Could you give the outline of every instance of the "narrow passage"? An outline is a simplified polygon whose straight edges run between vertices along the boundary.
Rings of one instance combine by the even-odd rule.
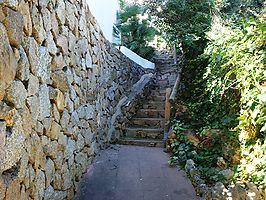
[[[79,184],[79,190],[74,200],[195,200],[199,199],[196,195],[194,189],[186,175],[182,170],[179,170],[175,167],[170,168],[167,163],[169,156],[160,148],[145,147],[121,145],[112,145],[107,149],[100,152],[87,172]]]

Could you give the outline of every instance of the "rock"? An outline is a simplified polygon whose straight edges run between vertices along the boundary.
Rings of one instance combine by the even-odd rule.
[[[56,39],[56,43],[57,45],[60,49],[63,55],[66,55],[64,54],[68,53],[68,40],[66,36],[62,35],[61,35]]]
[[[0,102],[0,120],[6,121],[5,122],[7,127],[9,127],[13,126],[14,122],[14,118],[16,114],[17,110],[9,106],[5,103],[4,102]]]
[[[50,157],[54,160],[57,156],[58,150],[58,143],[55,141],[51,141],[53,142],[50,142],[43,147],[45,155]]]
[[[57,48],[55,43],[53,37],[52,33],[50,31],[47,33],[46,44],[48,52],[54,56],[57,54]]]
[[[70,115],[69,115],[67,110],[65,109],[64,109],[60,122],[61,125],[63,129],[66,129],[69,123],[70,117]]]
[[[29,7],[29,3],[24,1],[20,1],[19,3],[18,10],[20,12],[23,17],[24,26],[23,28],[24,32],[27,36],[31,36],[32,34],[32,24],[30,12]]]
[[[5,25],[7,32],[10,44],[18,49],[21,44],[23,36],[23,27],[24,23],[23,20],[23,16],[18,12],[12,11],[14,10],[7,8],[9,7],[5,7],[4,10],[6,17],[3,23]]]
[[[19,58],[17,69],[16,76],[19,80],[23,81],[27,81],[29,79],[30,73],[30,66],[29,61],[25,52],[23,48],[22,47],[19,49],[20,55],[20,60]]]
[[[85,119],[87,120],[94,119],[95,115],[95,106],[91,105],[87,105],[85,108],[85,114],[86,112]]]
[[[32,22],[33,26],[32,29],[32,33],[36,41],[41,45],[43,42],[46,36],[46,33],[43,26],[43,21],[41,13],[40,14],[36,6],[36,5],[33,4],[31,11]]]
[[[54,192],[55,194],[54,188],[50,185],[45,189],[44,194],[44,200],[54,200],[55,199],[54,196]]]
[[[38,98],[39,97],[33,96],[29,97],[27,99],[27,105],[30,111],[33,124],[34,126],[37,122],[37,120],[40,112],[39,108],[40,102]]]
[[[59,33],[59,27],[56,15],[54,11],[51,13],[51,26],[53,27],[52,30],[51,30],[54,36],[57,37]]]
[[[76,143],[77,147],[77,151],[79,152],[83,150],[81,149],[83,149],[85,145],[85,141],[83,136],[80,134],[78,134],[78,138]]]
[[[227,167],[227,163],[225,161],[223,157],[218,157],[217,160],[217,166],[221,168],[226,168]]]
[[[38,76],[42,83],[48,83],[50,82],[51,70],[50,66],[51,60],[51,58],[48,52],[46,47],[41,46],[38,51],[39,61],[38,59],[38,64],[36,72],[37,77]]]
[[[7,101],[14,105],[15,108],[23,108],[24,104],[25,106],[25,101],[27,96],[27,92],[22,82],[20,81],[13,81],[13,82],[9,88],[8,87],[6,98]]]
[[[194,161],[190,159],[186,161],[185,170],[186,172],[190,172],[189,171],[196,168],[195,165]]]
[[[58,20],[58,21],[60,25],[64,25],[65,23],[66,10],[64,0],[58,0],[57,4],[56,13]]]
[[[54,104],[53,103],[52,110],[52,114],[54,115],[52,115],[55,120],[55,121],[59,123],[60,121],[60,114],[58,110],[56,105]]]
[[[258,200],[262,199],[262,197],[260,193],[260,192],[255,184],[251,182],[247,182],[246,184],[247,188],[247,195],[246,200]]]
[[[72,156],[73,156],[74,153],[76,149],[76,143],[70,138],[68,138],[66,150],[65,158],[68,159]]]
[[[1,200],[5,198],[6,190],[6,185],[3,180],[1,176],[0,181],[0,198]]]
[[[63,72],[57,71],[53,73],[52,73],[51,77],[52,81],[52,85],[56,88],[60,89],[64,93],[69,91],[69,86],[67,81],[67,77]]]
[[[78,123],[80,122],[79,119],[78,115],[76,111],[74,111],[71,115],[71,123],[74,125],[80,124]]]
[[[40,86],[39,96],[40,108],[40,113],[38,118],[41,122],[45,117],[49,117],[50,116],[50,112],[51,106],[49,96],[49,90],[48,86],[44,84]]]
[[[20,198],[20,185],[18,180],[16,179],[12,181],[8,187],[6,192],[5,199],[6,200],[14,200],[18,198],[19,196]]]
[[[221,171],[220,170],[219,175],[223,176],[226,180],[226,181],[230,181],[233,177],[234,174],[232,170],[228,169],[226,169]]]
[[[67,169],[65,173],[63,174],[62,175],[62,184],[63,182],[62,187],[62,189],[65,190],[69,189],[73,185],[72,178],[73,180],[73,176],[69,170]]]
[[[53,120],[51,127],[50,132],[49,130],[48,137],[52,140],[56,140],[58,139],[58,135],[59,135],[61,130],[61,126],[57,123],[54,121]]]
[[[82,152],[78,153],[75,157],[75,162],[81,165],[82,167],[82,172],[84,172],[86,170],[87,166],[87,156]]]
[[[37,169],[36,174],[36,178],[34,182],[34,186],[36,190],[36,194],[35,199],[43,199],[44,195],[45,183],[45,176],[44,172],[41,172],[43,171]]]
[[[52,29],[51,22],[51,14],[49,10],[45,7],[42,7],[41,9],[42,17],[44,24],[44,28],[46,32],[48,32]],[[41,0],[40,2],[42,2]]]
[[[24,105],[23,108],[18,111],[22,119],[22,122],[24,134],[27,139],[31,134],[33,125],[32,116],[30,112],[30,111],[26,105]]]
[[[39,49],[38,45],[34,38],[30,37],[26,39],[25,44],[25,50],[27,54],[29,61],[30,65],[30,69],[33,74],[36,75],[37,68],[39,60],[38,58],[39,56],[38,48]]]
[[[57,153],[57,157],[53,160],[55,164],[55,169],[57,170],[61,169],[63,163],[64,157],[63,152],[62,151],[58,151]]]
[[[49,158],[48,157],[46,164],[45,170],[46,180],[46,188],[49,187],[51,182],[53,181],[55,172],[55,166],[53,161]]]
[[[15,78],[17,65],[16,59],[11,47],[10,46],[8,41],[9,41],[5,28],[0,22],[0,56],[5,59],[0,59],[0,101],[2,100],[5,94],[5,90],[10,86],[14,79]]]
[[[236,200],[240,199],[238,200],[245,200],[246,198],[246,190],[245,190],[243,185],[241,183],[237,183],[234,185],[230,186],[230,190],[232,194],[232,199]]]
[[[60,90],[56,89],[56,97],[55,102],[59,112],[63,112],[65,105],[65,97],[64,95]]]
[[[226,193],[228,192],[224,185],[222,184],[224,183],[218,182],[212,189],[212,199],[215,200],[224,200],[228,199],[225,197],[227,196]]]
[[[58,138],[58,150],[63,151],[65,151],[67,144],[67,136],[65,135],[61,132],[60,131]]]
[[[58,56],[54,56],[51,64],[52,71],[54,71],[63,69],[63,68],[66,64],[64,59],[62,55],[62,54],[61,52]]]
[[[28,91],[27,95],[30,96],[36,95],[39,90],[39,79],[35,76],[31,74],[30,73],[29,79],[27,91]]]
[[[0,149],[3,149],[5,145],[6,139],[6,123],[4,121],[0,121]]]

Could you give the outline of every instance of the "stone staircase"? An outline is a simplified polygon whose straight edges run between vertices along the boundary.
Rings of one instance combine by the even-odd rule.
[[[174,59],[168,54],[164,55],[160,55],[154,59],[156,66],[155,76],[152,84],[149,85],[148,92],[148,96],[141,100],[141,104],[136,113],[131,119],[125,128],[123,136],[119,139],[119,144],[134,145],[142,146],[159,147],[163,147],[164,145],[163,136],[164,138],[165,112],[165,102],[166,88],[170,87],[172,88],[175,82],[176,78],[176,71],[172,64]]]

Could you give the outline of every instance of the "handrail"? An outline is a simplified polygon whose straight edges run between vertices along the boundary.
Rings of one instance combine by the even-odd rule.
[[[177,94],[178,87],[181,79],[181,72],[179,71],[177,75],[177,76],[174,87],[173,86],[172,92],[170,96],[169,100],[171,104],[173,103],[175,98]]]

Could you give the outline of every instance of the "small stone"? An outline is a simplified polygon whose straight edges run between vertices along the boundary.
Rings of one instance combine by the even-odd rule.
[[[56,199],[54,197],[54,193],[55,193],[54,189],[51,185],[47,187],[44,192],[45,196],[44,194],[44,200],[51,200]]]
[[[30,96],[32,97],[28,97],[26,102],[31,114],[33,124],[36,124],[37,122],[38,117],[40,112],[39,107],[39,102],[40,104],[38,97],[34,96]]]
[[[51,106],[49,96],[49,90],[48,86],[44,84],[40,86],[39,96],[40,106],[40,111],[39,118],[38,118],[41,122],[45,117],[49,117],[50,116],[50,112]]]
[[[49,10],[45,7],[42,7],[41,10],[43,20],[44,24],[44,28],[46,32],[49,32],[50,31],[52,27],[51,24],[51,14]],[[43,2],[42,0],[41,2]]]
[[[221,168],[226,168],[227,167],[227,163],[225,161],[223,157],[218,157],[217,160],[217,166]]]
[[[25,101],[27,96],[27,92],[22,82],[20,81],[14,81],[10,87],[9,87],[7,91],[6,100],[14,105],[15,108],[23,108],[24,104],[25,106]]]
[[[19,49],[20,55],[20,59],[19,59],[17,68],[16,77],[22,81],[27,81],[29,79],[30,71],[30,65],[26,54],[23,48],[22,47]]]
[[[87,156],[83,153],[82,152],[78,153],[75,157],[75,162],[81,165],[82,167],[82,171],[83,173],[86,169],[87,165]]]
[[[18,11],[22,14],[23,18],[24,25],[23,29],[25,33],[27,36],[31,36],[32,34],[32,24],[30,12],[29,7],[29,3],[24,1],[20,1],[19,4]]]
[[[20,184],[18,180],[16,179],[12,181],[8,187],[5,195],[5,200],[14,200],[18,198],[16,197],[20,197]]]
[[[238,199],[243,200],[241,199],[246,199],[246,190],[245,190],[243,185],[240,183],[236,183],[235,185],[231,186],[231,189],[230,187],[232,194],[232,199]]]
[[[33,74],[36,75],[37,68],[39,60],[38,57],[39,57],[38,54],[39,56],[38,50],[39,48],[37,43],[34,38],[30,37],[28,38],[26,38],[25,45],[25,50],[27,54],[29,61],[30,65],[30,69]]]
[[[23,27],[24,23],[23,20],[23,16],[18,12],[12,11],[14,10],[7,8],[9,7],[5,7],[4,10],[6,17],[3,23],[5,25],[7,32],[10,44],[18,49],[21,44],[23,36]]]
[[[63,54],[64,56],[67,52],[68,54],[68,40],[66,36],[62,35],[58,36],[58,37],[56,41],[57,46],[58,46]]]
[[[0,56],[5,59],[0,59],[0,101],[2,100],[5,95],[5,90],[10,86],[14,79],[15,78],[17,65],[16,59],[11,47],[10,46],[8,37],[4,26],[1,22],[0,24]]]
[[[66,172],[62,175],[62,183],[63,181],[62,189],[65,190],[69,189],[73,185],[72,178],[73,180],[73,176],[67,168]]]
[[[58,0],[57,4],[58,3],[56,8],[56,12],[59,24],[64,25],[65,23],[66,10],[64,0]]]
[[[63,68],[66,64],[64,59],[62,55],[62,53],[61,53],[57,56],[55,56],[53,57],[51,65],[52,71],[60,70],[63,69]]]
[[[262,199],[262,197],[260,192],[255,184],[251,182],[247,182],[246,185],[248,189],[247,191],[247,195],[246,200],[258,200]]]
[[[61,130],[61,126],[57,123],[54,121],[53,120],[51,127],[51,129],[48,134],[48,137],[53,140],[57,140],[58,138],[58,136]]]
[[[44,195],[45,183],[45,175],[43,171],[37,169],[36,176],[36,178],[34,182],[34,186],[36,190],[37,194],[36,199],[43,199]]]
[[[68,159],[72,156],[73,156],[73,155],[76,150],[76,143],[70,138],[68,138],[66,150],[65,154],[66,152],[65,158]]]
[[[56,93],[57,93],[55,101],[57,107],[59,112],[63,112],[65,105],[65,97],[64,95],[60,90],[56,89]]]
[[[43,26],[43,21],[41,13],[40,14],[36,6],[36,5],[33,4],[31,11],[32,21],[33,25],[32,29],[32,33],[35,39],[38,43],[38,44],[42,44],[46,36],[46,33]]]
[[[0,181],[0,198],[1,200],[5,198],[6,192],[6,185],[3,180],[1,176]]]
[[[69,86],[67,81],[67,77],[63,72],[57,71],[53,73],[52,73],[51,77],[52,81],[52,85],[56,88],[60,89],[64,93],[69,91]]]
[[[53,117],[55,120],[55,121],[59,123],[60,119],[60,114],[57,108],[56,104],[53,104],[53,108],[52,111]]]
[[[50,82],[51,70],[50,68],[51,58],[46,47],[41,46],[38,51],[39,61],[38,59],[38,64],[36,72],[37,77],[38,76],[42,83],[48,83]]]
[[[51,34],[50,30],[47,34],[46,43],[47,49],[49,53],[55,56],[57,53],[57,48],[53,38],[52,32]]]
[[[37,94],[37,93],[39,90],[39,79],[35,76],[31,74],[30,73],[29,79],[27,91],[28,89],[28,91],[27,95],[30,96]]]
[[[45,155],[50,157],[54,160],[57,156],[58,150],[58,143],[55,141],[51,141],[53,142],[50,142],[43,147]]]
[[[5,145],[6,137],[6,122],[2,121],[0,121],[0,149],[3,149]]]
[[[78,138],[76,143],[77,147],[77,151],[79,152],[83,149],[85,145],[85,141],[83,136],[80,134],[79,133]]]
[[[228,169],[227,169],[220,171],[219,174],[220,175],[222,176],[228,181],[232,179],[234,174],[232,170]]]
[[[46,180],[46,187],[49,187],[51,182],[53,181],[55,172],[55,166],[53,161],[49,158],[48,157],[46,164],[45,170]]]
[[[64,109],[61,120],[60,119],[60,123],[63,129],[66,129],[68,124],[69,124],[70,116],[67,110],[65,109]]]

